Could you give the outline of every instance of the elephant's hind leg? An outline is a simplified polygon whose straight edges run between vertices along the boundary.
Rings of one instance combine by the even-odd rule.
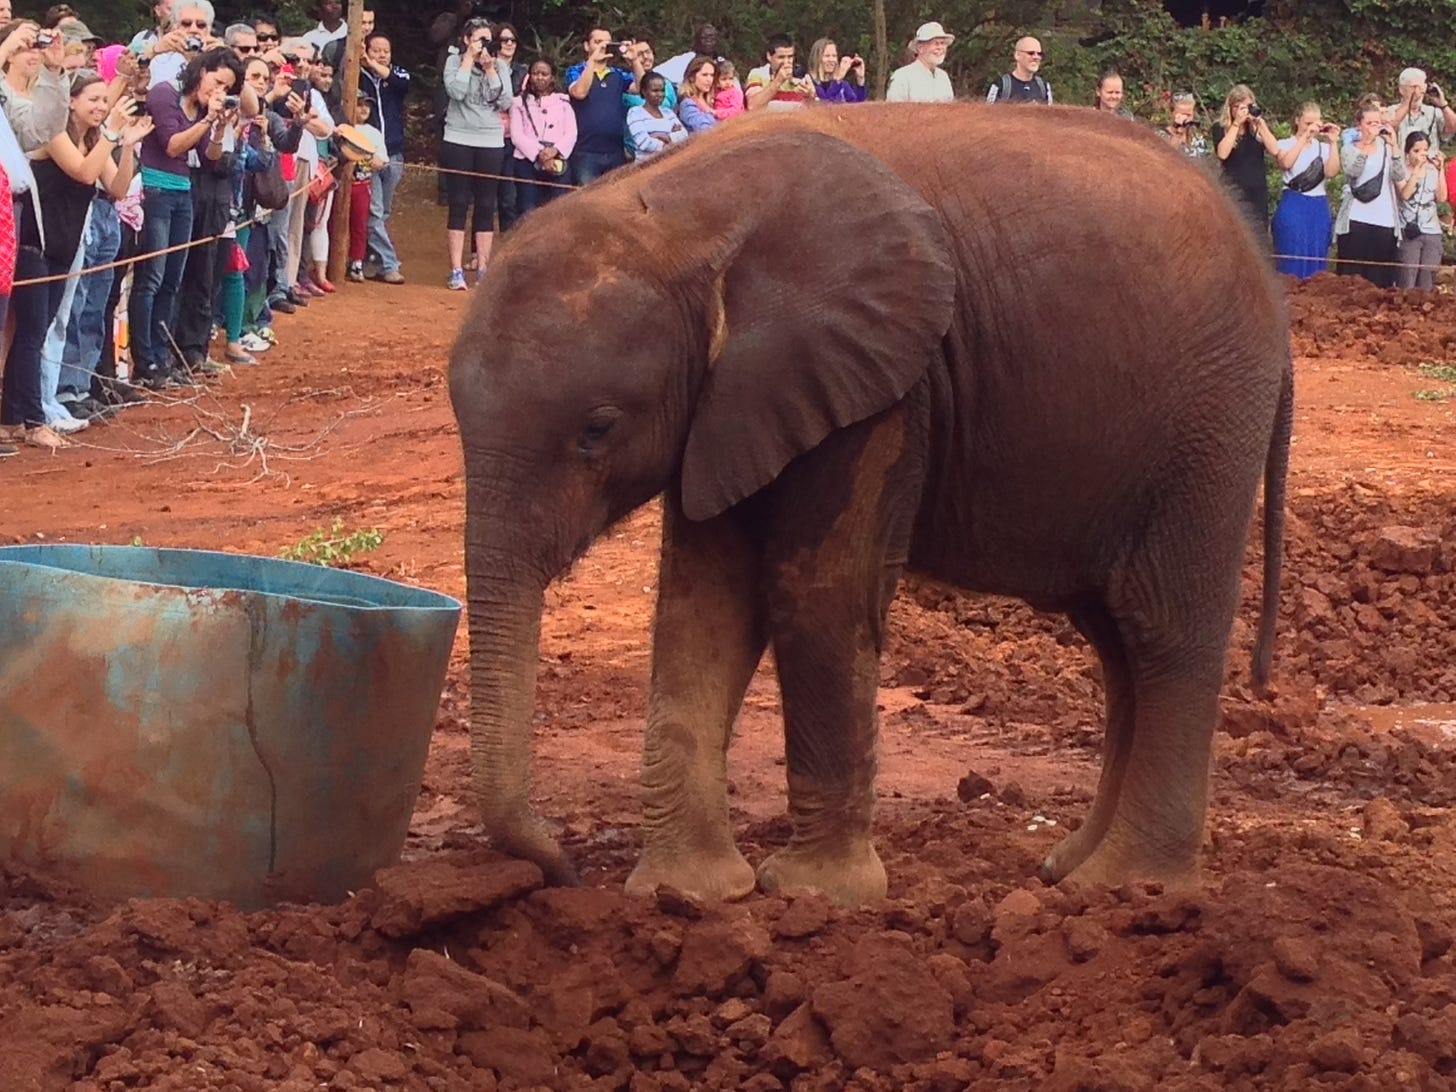
[[[1071,620],[1093,647],[1100,659],[1106,698],[1106,721],[1103,750],[1103,762],[1095,799],[1082,825],[1051,852],[1040,869],[1042,879],[1050,883],[1058,882],[1079,867],[1096,849],[1112,822],[1133,741],[1134,721],[1134,693],[1126,651],[1121,633],[1104,604],[1097,602],[1071,611]]]
[[[708,900],[741,898],[756,885],[753,869],[735,847],[728,811],[726,754],[734,720],[766,643],[758,602],[758,550],[728,516],[699,524],[686,520],[670,492],[664,503],[663,543],[643,764],[644,854],[626,883],[627,892],[645,894],[664,884]]]

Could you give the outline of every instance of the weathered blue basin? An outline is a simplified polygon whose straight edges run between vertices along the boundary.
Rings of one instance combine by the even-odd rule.
[[[285,901],[337,901],[398,857],[414,807],[461,607],[453,598],[370,576],[266,558],[198,551],[102,546],[46,545],[0,548],[0,854],[59,873],[102,896],[165,895],[224,899],[249,908]]]

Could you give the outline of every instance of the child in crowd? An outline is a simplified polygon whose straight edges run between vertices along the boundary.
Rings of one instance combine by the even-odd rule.
[[[721,60],[718,64],[717,89],[714,100],[714,116],[720,121],[742,113],[746,110],[744,93],[737,79],[735,68],[731,61]]]

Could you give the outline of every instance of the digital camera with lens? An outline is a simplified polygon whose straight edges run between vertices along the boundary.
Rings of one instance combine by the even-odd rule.
[[[184,41],[184,47],[187,52],[200,52],[205,44],[204,40],[198,35],[188,35]]]
[[[224,110],[229,110],[238,109],[240,102],[240,98],[236,95],[225,95],[222,101]]]
[[[41,30],[35,35],[34,44],[36,49],[45,49],[52,45],[56,40],[57,36],[55,32],[50,30]]]
[[[1259,118],[1263,116],[1264,110],[1262,106],[1256,102],[1252,102],[1248,108],[1248,115],[1253,118]]]

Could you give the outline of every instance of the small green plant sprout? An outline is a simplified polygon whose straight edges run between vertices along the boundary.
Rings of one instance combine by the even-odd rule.
[[[1428,363],[1420,364],[1418,371],[1421,376],[1447,383],[1456,383],[1456,366],[1449,364]]]
[[[141,535],[134,535],[131,540],[130,545],[133,547],[142,547],[144,544]]]
[[[1443,402],[1456,395],[1456,390],[1448,389],[1418,389],[1412,392],[1412,397],[1419,401],[1438,402]]]
[[[377,529],[360,530],[344,533],[344,520],[337,516],[327,530],[321,528],[306,536],[294,545],[282,551],[280,558],[331,567],[346,567],[351,564],[356,554],[376,550],[382,543],[385,535]]]

